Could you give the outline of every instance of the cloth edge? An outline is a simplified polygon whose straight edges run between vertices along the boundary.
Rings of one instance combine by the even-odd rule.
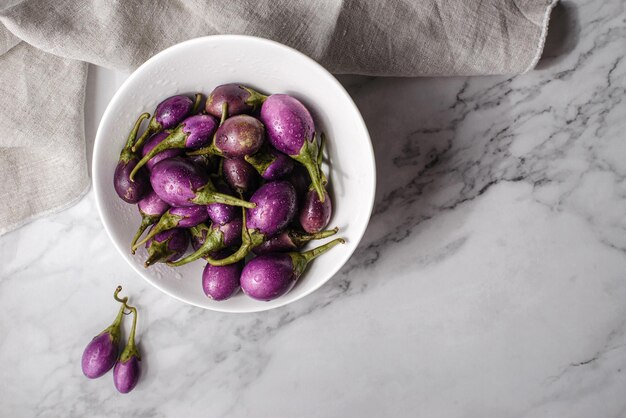
[[[523,74],[527,73],[533,69],[538,63],[542,55],[545,46],[545,42],[547,37],[549,24],[551,13],[554,8],[558,2],[558,0],[552,0],[547,6],[542,22],[541,34],[540,35],[535,53],[529,65],[522,73]]]
[[[2,236],[18,229],[33,221],[61,212],[73,206],[83,199],[90,190],[91,188],[91,181],[89,181],[86,187],[76,196],[67,202],[49,209],[35,213],[15,223],[3,228],[0,228],[0,236]]]

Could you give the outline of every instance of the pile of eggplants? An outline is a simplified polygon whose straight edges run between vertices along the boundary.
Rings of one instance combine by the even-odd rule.
[[[196,94],[194,100],[184,95],[169,97],[157,106],[151,118],[148,113],[141,114],[129,134],[114,174],[114,187],[120,198],[128,203],[137,204],[141,220],[131,243],[132,254],[143,245],[147,251],[145,267],[161,262],[176,267],[198,260],[207,261],[202,276],[202,289],[210,299],[226,300],[242,289],[245,294],[257,300],[268,301],[280,297],[291,290],[309,262],[344,240],[337,238],[308,251],[300,251],[309,241],[327,238],[337,233],[338,229],[327,229],[332,213],[331,199],[327,191],[328,179],[322,169],[324,134],[318,140],[313,119],[307,108],[297,98],[284,94],[265,95],[241,84],[227,84],[215,87],[202,107],[202,94]],[[148,119],[150,123],[137,140],[142,123]]]

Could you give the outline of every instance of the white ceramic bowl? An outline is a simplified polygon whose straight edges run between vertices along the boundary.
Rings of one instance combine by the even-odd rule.
[[[278,307],[299,299],[316,290],[336,273],[350,257],[360,241],[369,221],[375,195],[375,162],[368,131],[356,106],[340,83],[320,65],[300,52],[276,42],[248,36],[225,35],[199,38],[180,43],[157,54],[136,70],[119,89],[107,107],[97,132],[93,158],[93,179],[98,209],[105,228],[114,244],[124,258],[143,278],[162,291],[187,303],[212,310],[228,312],[254,312]],[[287,93],[300,99],[312,112],[318,131],[324,131],[329,139],[326,150],[330,163],[324,170],[330,173],[334,211],[329,227],[338,226],[347,243],[336,247],[312,262],[291,292],[271,302],[256,301],[240,292],[228,301],[216,302],[206,297],[201,286],[201,276],[205,263],[201,260],[174,269],[160,263],[147,269],[142,266],[147,253],[142,247],[133,257],[128,248],[141,219],[137,208],[120,200],[114,191],[112,180],[121,149],[136,118],[143,112],[152,112],[160,101],[174,94],[202,92],[206,95],[216,86],[232,82],[243,83],[265,93]]]

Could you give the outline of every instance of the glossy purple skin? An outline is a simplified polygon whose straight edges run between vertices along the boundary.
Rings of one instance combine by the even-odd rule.
[[[277,298],[285,294],[292,289],[296,282],[296,277],[293,270],[293,262],[291,256],[287,254],[269,254],[256,257],[248,262],[243,269],[240,279],[240,286],[245,294],[254,299],[262,301],[269,301]]]
[[[249,113],[254,109],[245,102],[250,96],[249,92],[239,86],[241,85],[233,83],[217,86],[209,95],[206,102],[205,109],[206,112],[218,118],[221,118],[222,110],[222,106],[225,101],[228,105],[228,117],[244,113]]]
[[[139,170],[135,176],[133,181],[130,180],[129,175],[137,164],[139,160],[137,159],[130,159],[127,164],[119,160],[114,173],[114,187],[119,197],[127,203],[138,203],[150,189],[150,184],[147,176],[145,170]]]
[[[312,141],[314,138],[315,126],[311,115],[304,105],[299,101],[291,96],[283,94],[276,94],[268,97],[263,104],[261,108],[260,118],[266,128],[268,139],[273,146],[280,151],[291,156],[298,155],[305,141]]]
[[[319,198],[315,190],[309,190],[305,196],[303,204],[301,206],[299,214],[299,220],[300,224],[305,231],[309,233],[317,233],[326,227],[329,223],[332,212],[332,207],[331,200],[327,192],[325,190],[325,198],[324,202],[320,202]]]
[[[285,177],[292,172],[295,164],[294,160],[285,154],[278,151],[268,146],[269,152],[276,158],[266,169],[261,176],[266,180],[270,180],[269,181],[281,179]]]
[[[221,151],[224,156],[228,158],[242,157],[256,153],[260,148],[263,143],[265,136],[265,130],[263,124],[257,119],[248,115],[237,115],[227,119],[217,130],[215,137],[215,145],[217,149]]]
[[[251,250],[257,255],[261,255],[275,253],[289,252],[298,250],[298,248],[293,242],[289,236],[287,232],[283,232],[270,238],[265,241],[260,245],[256,247]]]
[[[195,205],[189,200],[195,198],[195,191],[208,183],[208,175],[200,170],[197,166],[192,163],[187,161],[180,157],[176,157],[169,159],[163,160],[154,166],[151,173],[150,180],[153,189],[161,199],[172,206],[182,207]]]
[[[93,338],[84,350],[81,363],[83,372],[85,376],[92,379],[100,377],[113,367],[117,359],[119,352],[119,346],[113,342],[111,335],[107,331]]]
[[[154,114],[156,121],[160,124],[163,129],[169,129],[178,125],[189,113],[193,107],[193,101],[187,96],[178,95],[167,98],[157,106]]]
[[[146,249],[151,245],[153,241],[161,242],[168,241],[167,245],[167,249],[174,252],[164,261],[175,261],[183,255],[187,249],[189,242],[187,231],[182,228],[176,228],[168,230],[159,233],[154,237],[146,242]]]
[[[258,182],[258,174],[254,168],[242,158],[228,158],[223,160],[222,172],[225,180],[233,189],[245,192],[252,190]]]
[[[237,217],[241,215],[241,208],[229,205],[218,203],[213,203],[206,206],[208,214],[212,222],[221,225],[228,223]],[[216,185],[218,192],[230,195],[235,195],[226,184],[217,182]]]
[[[148,171],[151,171],[153,166],[164,159],[171,158],[181,155],[183,153],[183,149],[173,148],[161,152],[157,154],[149,160],[146,164]],[[146,156],[149,152],[166,138],[170,133],[166,131],[163,131],[153,135],[147,140],[143,146],[141,153],[142,157]]]
[[[151,190],[147,195],[138,202],[138,206],[140,213],[145,215],[158,216],[164,214],[170,207],[170,205],[162,200],[155,192]]]
[[[224,266],[213,266],[207,263],[203,271],[202,278],[202,284],[204,292],[209,298],[218,301],[227,300],[239,291],[240,285],[240,278],[243,267],[243,262],[238,262]]]
[[[277,181],[267,183],[259,188],[249,200],[257,205],[255,208],[247,209],[247,222],[246,224],[249,229],[255,229],[268,237],[278,234],[291,222],[296,212],[296,197],[295,190],[289,182],[285,181]]]
[[[184,217],[179,221],[178,226],[180,228],[188,228],[200,224],[208,219],[208,214],[205,205],[195,205],[194,206],[184,207],[174,207],[169,210],[170,214]]]
[[[119,361],[115,365],[113,373],[114,385],[120,393],[128,393],[135,387],[139,379],[140,373],[140,361],[136,356],[131,356],[127,361],[123,362]]]
[[[195,149],[207,146],[212,142],[213,136],[218,126],[218,122],[211,115],[196,115],[189,117],[182,122],[183,126],[182,131],[188,135],[185,142],[185,146],[188,148]]]

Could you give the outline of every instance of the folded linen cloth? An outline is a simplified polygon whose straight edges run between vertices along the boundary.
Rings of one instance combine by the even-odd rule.
[[[318,61],[332,72],[390,76],[410,76],[512,74],[527,72],[537,64],[543,48],[549,17],[556,0],[435,0],[431,1],[413,0],[259,0],[252,3],[246,0],[111,1],[91,0],[10,0],[0,7],[0,157],[0,235],[18,227],[29,220],[66,207],[81,197],[89,187],[84,140],[83,109],[87,62],[122,71],[131,71],[160,50],[193,37],[225,33],[254,35],[275,40],[296,48]]]

